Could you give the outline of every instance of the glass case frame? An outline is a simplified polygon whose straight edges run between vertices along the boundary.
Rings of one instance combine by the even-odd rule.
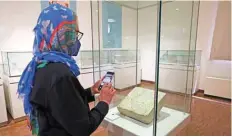
[[[192,90],[192,84],[187,84],[190,79],[189,83],[193,83],[193,79],[194,71],[189,71],[189,67],[199,66],[200,62],[200,59],[195,57],[200,57],[200,51],[196,51],[196,33],[197,27],[194,29],[193,24],[197,25],[198,11],[199,3],[198,1],[196,5],[192,0],[191,4],[191,8],[190,12],[191,16],[190,30],[190,34],[189,45],[185,45],[190,48],[178,51],[163,50],[160,42],[162,30],[162,6],[165,4],[173,2],[174,1],[168,1],[166,2],[158,2],[154,4],[150,5],[146,5],[146,1],[143,8],[154,6],[158,7],[156,12],[157,14],[157,23],[156,54],[155,73],[156,71],[155,79],[155,83],[154,87],[149,88],[154,90],[154,110],[155,110],[152,131],[153,133],[150,135],[161,135],[157,131],[159,127],[156,123],[160,121],[157,118],[157,110],[159,106],[157,101],[158,101],[159,82],[159,64],[168,64],[181,65],[185,66],[186,72],[187,73],[186,80],[183,84],[187,83],[186,84],[186,93],[184,93],[183,105],[184,109],[182,113],[188,117],[190,113],[190,107],[192,92],[189,92],[189,90]],[[102,51],[104,47],[102,40],[104,40],[102,32],[102,25],[106,25],[108,23],[102,23],[101,17],[108,14],[103,12],[109,12],[101,7],[101,1],[91,1],[91,15],[92,25],[91,23],[92,31],[92,37],[93,37],[92,41],[93,47],[92,45],[93,50],[97,50]],[[136,17],[136,21],[134,23],[136,27],[135,30],[135,35],[124,38],[127,39],[133,37],[135,38],[134,45],[135,45],[133,50],[136,52],[135,59],[132,54],[131,60],[135,61],[136,67],[135,77],[137,78],[139,69],[139,65],[141,61],[140,58],[139,37],[138,13],[139,7],[138,9],[138,3],[143,1],[137,1],[137,6],[135,3],[132,7],[128,6],[130,2],[126,3],[119,1],[107,1],[109,0],[103,2],[114,3],[122,7],[129,8],[135,10]],[[108,131],[110,135],[136,135],[128,130],[117,125],[112,124],[108,121],[104,119],[102,125],[108,129],[114,130],[114,132]],[[124,93],[118,93],[114,99],[112,104],[110,104],[110,109],[116,107],[125,97]],[[175,62],[171,62],[170,59],[166,59],[171,56],[174,56],[174,58],[179,58]],[[93,56],[93,60],[101,60],[101,56],[99,53],[99,57]],[[101,68],[99,65],[97,69],[101,73]],[[196,14],[196,18],[193,20],[193,14]],[[99,77],[94,77],[95,81],[99,79]],[[179,59],[180,57],[184,57],[184,60]],[[198,9],[194,11],[195,6]],[[115,58],[119,58],[122,56],[118,56]],[[139,86],[136,82],[135,86]],[[113,50],[119,50],[117,48]],[[116,64],[118,62],[112,62]]]

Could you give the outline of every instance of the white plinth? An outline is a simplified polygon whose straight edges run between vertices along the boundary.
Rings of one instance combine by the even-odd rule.
[[[2,81],[0,78],[0,112],[1,110],[0,115],[0,123],[2,123],[8,121],[6,108],[5,97],[4,91],[3,88]]]
[[[6,99],[6,104],[8,112],[10,113],[14,120],[15,119],[20,118],[24,116],[25,116],[23,105],[23,100],[19,99],[18,96],[17,92],[19,77],[9,77],[5,75],[3,75],[3,81],[4,91]]]
[[[147,125],[128,117],[121,115],[119,111],[118,112],[117,107],[113,107],[115,108],[110,109],[108,114],[106,115],[105,120],[105,121],[109,122],[109,123],[108,127],[111,128],[107,130],[113,130],[113,126],[117,126],[135,135],[142,136],[153,136],[153,123]],[[172,131],[188,117],[189,115],[190,114],[186,113],[171,109],[164,107],[161,110],[160,118],[158,119],[157,124],[157,136],[163,136],[167,135]]]

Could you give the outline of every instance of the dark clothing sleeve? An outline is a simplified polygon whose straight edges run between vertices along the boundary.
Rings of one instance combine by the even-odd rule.
[[[69,76],[66,76],[61,79],[55,84],[53,86],[51,92],[48,93],[49,99],[48,98],[49,109],[51,112],[52,117],[54,117],[59,124],[71,135],[76,135],[80,136],[80,135],[84,136],[89,135],[94,131],[95,131],[102,121],[107,113],[108,113],[109,107],[105,102],[99,102],[90,112],[89,107],[87,102],[93,100],[90,89],[84,90],[77,79]]]
[[[96,101],[95,100],[95,98],[93,94],[92,96],[91,88],[86,89],[85,91],[87,98],[88,102]]]

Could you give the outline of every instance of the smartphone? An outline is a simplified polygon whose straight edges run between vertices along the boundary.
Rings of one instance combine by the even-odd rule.
[[[111,83],[114,76],[114,72],[107,72],[102,81],[98,89],[100,91],[105,83]]]

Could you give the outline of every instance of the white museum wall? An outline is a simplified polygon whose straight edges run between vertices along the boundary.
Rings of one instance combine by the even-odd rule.
[[[125,7],[122,7],[122,49],[125,49],[136,50],[136,36],[137,30],[136,32],[137,26],[137,12],[136,10]]]
[[[157,8],[153,6],[154,7],[143,8],[145,9],[140,9],[138,13],[139,14],[138,23],[139,21],[138,25],[139,31],[138,29],[139,39],[139,45],[141,53],[141,59],[142,75],[142,79],[145,80],[151,81],[155,81],[155,73],[156,69],[155,68],[156,50],[156,42],[157,18]],[[149,16],[148,14],[149,12]]]
[[[190,35],[191,27],[192,4],[192,2],[186,1],[173,1],[175,2],[171,2],[163,4],[162,8],[161,25],[161,41],[160,46],[161,50],[188,50],[189,48]]]
[[[211,60],[227,60],[231,61],[231,1],[221,1],[218,6],[217,15],[215,24],[213,40],[210,57]]]
[[[80,31],[84,33],[84,35],[81,40],[81,45],[82,43],[81,50],[91,50],[92,48],[92,42],[91,21],[91,16],[90,1],[76,1],[77,10],[77,14],[79,22],[79,27]]]
[[[1,1],[0,4],[1,4],[0,13],[0,19],[1,23],[0,28],[1,41],[0,45],[0,49],[5,50],[21,50],[19,51],[26,50],[31,50],[34,38],[33,35],[33,29],[36,22],[41,9],[39,1]]]
[[[1,38],[0,49],[3,50],[10,50],[31,51],[32,49],[33,42],[34,38],[33,29],[37,21],[39,15],[41,11],[41,8],[40,1],[10,1],[12,2],[5,1],[1,1],[0,3],[2,7],[0,10],[0,22],[1,20],[0,31]],[[91,17],[90,2],[88,1],[78,1],[76,2],[77,6],[77,13],[79,21],[79,25],[80,29],[84,34],[84,36],[82,40],[81,39],[82,45],[81,50],[88,50],[92,49],[91,30]]]
[[[210,60],[210,54],[212,45],[214,28],[215,26],[215,22],[217,14],[218,1],[214,1],[210,2],[202,1],[200,5],[199,17],[198,26],[197,47],[201,48],[202,49],[201,66],[200,77],[199,88],[203,90],[207,90],[205,89],[208,88],[214,84],[211,81],[215,81],[211,79],[208,78],[212,77],[220,80],[215,84],[214,85],[218,88],[222,90],[218,90],[213,93],[217,96],[220,96],[230,98],[230,91],[223,91],[223,86],[225,86],[223,81],[226,80],[225,82],[228,83],[228,80],[231,80],[231,61],[217,60]]]

